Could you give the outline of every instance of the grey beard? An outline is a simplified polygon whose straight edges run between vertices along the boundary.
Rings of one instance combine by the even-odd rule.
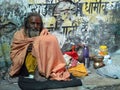
[[[29,29],[28,32],[29,37],[32,37],[39,36],[40,32],[39,30],[35,29]]]

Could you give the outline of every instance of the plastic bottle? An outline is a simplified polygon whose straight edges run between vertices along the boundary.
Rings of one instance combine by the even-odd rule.
[[[84,45],[83,49],[82,53],[83,51],[83,62],[86,68],[89,68],[90,64],[89,55],[89,49],[87,45]]]
[[[107,65],[112,64],[112,60],[110,55],[105,55],[103,61],[105,65]]]

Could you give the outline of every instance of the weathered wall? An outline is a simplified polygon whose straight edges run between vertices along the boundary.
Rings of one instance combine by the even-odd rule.
[[[9,57],[10,47],[11,42],[14,32],[20,28],[22,24],[23,20],[27,13],[32,11],[32,12],[36,11],[40,13],[43,18],[44,23],[45,27],[49,29],[52,34],[55,30],[56,31],[55,33],[60,41],[61,48],[67,49],[61,46],[65,45],[66,43],[70,43],[67,45],[73,44],[86,43],[91,47],[92,51],[93,54],[95,52],[93,51],[99,47],[99,45],[106,44],[109,48],[109,52],[112,52],[119,48],[120,43],[119,38],[120,40],[120,4],[119,0],[67,0],[67,2],[58,2],[61,1],[66,1],[64,0],[14,0],[0,0],[0,50],[0,70],[3,70],[4,68],[8,68],[11,62]]]

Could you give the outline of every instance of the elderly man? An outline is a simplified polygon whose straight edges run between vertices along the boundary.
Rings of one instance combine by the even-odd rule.
[[[57,80],[62,81],[60,80],[65,80],[65,81],[69,79],[70,75],[68,71],[66,70],[65,66],[66,64],[61,51],[56,37],[52,35],[48,32],[48,30],[43,27],[43,22],[41,16],[37,13],[29,13],[27,17],[25,18],[24,23],[24,28],[23,28],[15,33],[13,39],[11,47],[10,58],[11,56],[12,63],[9,74],[10,74],[11,78],[13,76],[19,75],[24,76],[34,75],[35,69],[38,68],[39,74],[41,76],[42,76],[47,79],[48,78],[52,80]]]

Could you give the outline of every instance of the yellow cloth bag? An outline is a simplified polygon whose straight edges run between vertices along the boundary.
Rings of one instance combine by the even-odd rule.
[[[25,60],[26,67],[29,73],[34,73],[35,70],[37,65],[36,58],[32,56],[31,52],[30,54],[29,52],[26,58],[26,62]]]
[[[73,76],[78,77],[82,77],[88,75],[87,69],[86,68],[83,63],[79,64],[78,65],[74,67],[70,67],[68,70]]]

